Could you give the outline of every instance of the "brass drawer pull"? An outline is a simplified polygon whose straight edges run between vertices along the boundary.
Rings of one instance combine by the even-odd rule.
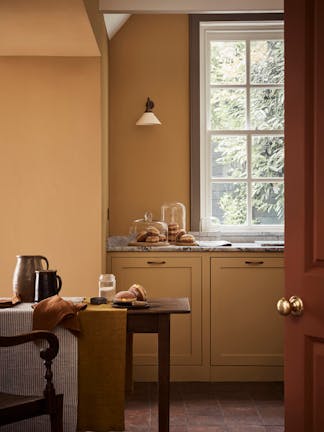
[[[264,261],[245,261],[245,264],[250,265],[260,265],[264,264]]]
[[[147,264],[153,265],[151,264],[159,265],[166,264],[166,261],[147,261]]]

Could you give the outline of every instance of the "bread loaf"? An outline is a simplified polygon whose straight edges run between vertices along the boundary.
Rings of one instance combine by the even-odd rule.
[[[119,302],[132,302],[136,300],[137,299],[136,295],[132,292],[128,291],[120,291],[116,293],[114,297],[114,301]]]
[[[146,301],[147,299],[147,293],[143,286],[139,284],[134,284],[127,290],[130,292],[135,296],[137,300],[142,301]]]

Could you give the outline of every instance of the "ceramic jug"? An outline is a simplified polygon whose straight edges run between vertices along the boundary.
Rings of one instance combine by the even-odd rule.
[[[35,297],[33,301],[38,302],[44,299],[55,295],[59,293],[61,289],[62,285],[62,280],[60,276],[56,274],[57,270],[36,270],[35,272],[36,276],[35,281]]]
[[[46,269],[50,268],[46,257],[38,255],[34,256],[30,255],[17,255],[17,261],[13,276],[13,294],[20,296],[22,302],[33,302],[35,293],[35,270],[44,270],[43,263],[44,261],[46,264]]]

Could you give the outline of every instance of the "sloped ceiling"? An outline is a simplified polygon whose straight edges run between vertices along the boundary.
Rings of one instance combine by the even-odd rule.
[[[99,56],[100,53],[82,0],[0,0],[0,56]]]
[[[105,23],[108,36],[109,40],[110,39],[114,36],[130,17],[130,14],[104,14]]]

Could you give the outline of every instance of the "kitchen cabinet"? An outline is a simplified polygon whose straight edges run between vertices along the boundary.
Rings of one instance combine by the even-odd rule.
[[[191,308],[191,314],[171,317],[171,380],[178,381],[264,381],[281,380],[283,376],[283,320],[276,311],[276,303],[283,295],[284,273],[284,262],[282,252],[223,252],[192,252],[139,251],[129,252],[116,251],[107,253],[107,271],[116,275],[117,290],[127,289],[134,283],[140,283],[146,288],[150,297],[189,297]],[[134,378],[139,381],[156,380],[157,348],[157,340],[155,335],[135,335],[134,352]]]
[[[284,264],[282,258],[263,257],[243,258],[211,258],[211,379],[216,380],[245,379],[250,380],[260,379],[276,380],[282,378],[283,351],[283,321],[276,310],[276,302],[283,296],[284,274]]]
[[[111,256],[109,262],[109,270],[116,276],[117,286],[117,291],[126,290],[134,283],[138,283],[144,286],[150,298],[165,297],[189,297],[191,309],[191,314],[171,316],[171,378],[176,379],[190,379],[194,369],[201,369],[202,357],[202,280],[201,257],[182,256],[178,255],[171,257],[167,254],[163,256],[156,254],[140,254],[140,256],[122,257]],[[134,339],[134,370],[136,379],[148,379],[154,376],[157,362],[157,339],[155,334],[135,334]],[[184,365],[188,369],[183,369]]]

